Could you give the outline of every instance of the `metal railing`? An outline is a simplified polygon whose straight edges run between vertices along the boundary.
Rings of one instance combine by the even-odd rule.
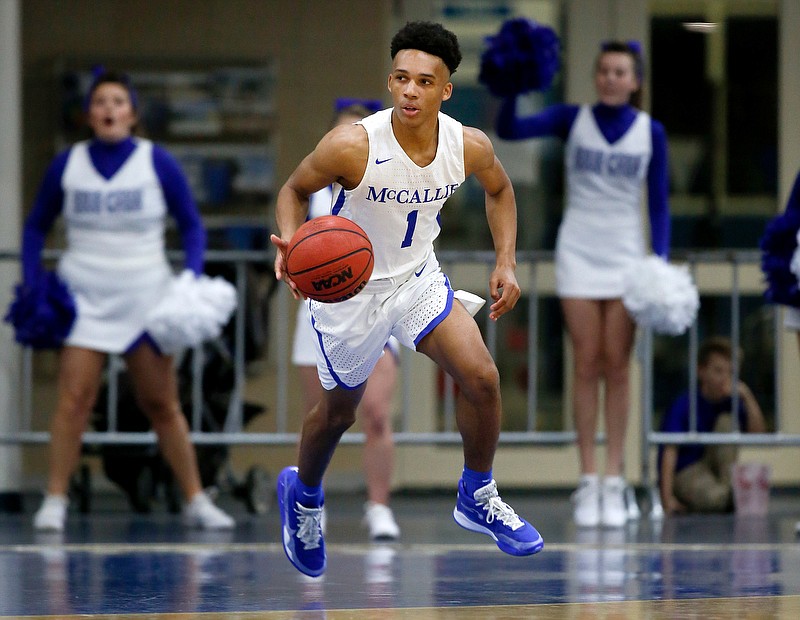
[[[664,432],[654,429],[653,390],[653,333],[649,330],[642,330],[642,389],[641,476],[641,483],[649,490],[651,514],[657,518],[663,515],[658,488],[650,466],[651,449],[657,446],[670,445],[715,445],[732,444],[740,446],[766,446],[781,447],[800,446],[800,434],[786,432],[783,428],[781,389],[778,371],[782,354],[782,342],[781,334],[784,329],[780,321],[779,307],[774,305],[771,309],[774,314],[773,334],[775,379],[774,392],[774,431],[761,433],[744,432],[739,426],[738,416],[732,416],[734,426],[732,432],[698,432],[697,394],[698,388],[697,363],[699,346],[698,325],[696,320],[688,332],[689,343],[687,364],[689,403],[689,429],[685,432]],[[722,287],[729,289],[730,313],[729,331],[732,348],[732,370],[731,385],[737,385],[740,377],[739,356],[742,347],[741,300],[743,295],[742,272],[744,268],[760,268],[761,253],[757,251],[722,251],[689,252],[682,256],[695,278],[700,267],[709,263],[726,264],[730,271],[730,282]],[[738,411],[739,398],[737,390],[732,390],[732,411]],[[750,292],[761,293],[763,285]]]
[[[202,432],[203,392],[202,378],[203,360],[203,346],[192,348],[191,411],[189,421],[192,441],[201,444],[222,444],[251,443],[252,439],[243,430],[243,395],[245,384],[245,326],[247,309],[246,304],[248,286],[247,269],[255,265],[271,269],[274,253],[264,251],[231,250],[208,250],[205,254],[205,264],[223,263],[233,268],[233,283],[237,291],[238,303],[233,319],[231,351],[234,378],[223,432]],[[125,365],[120,355],[110,355],[106,369],[107,389],[106,395],[107,431],[90,431],[83,434],[84,444],[146,445],[156,443],[154,432],[124,432],[118,430],[119,376]],[[33,412],[33,367],[34,351],[27,347],[21,347],[20,407],[16,417],[16,430],[0,434],[0,444],[41,444],[49,442],[50,432],[32,430]],[[0,261],[19,261],[18,252],[0,251]],[[43,257],[46,262],[54,262],[62,253],[58,250],[45,250]],[[183,254],[171,250],[168,257],[177,263]]]
[[[275,432],[248,432],[243,427],[243,394],[246,378],[245,349],[247,270],[254,265],[271,270],[273,252],[227,250],[206,252],[207,263],[223,263],[233,266],[239,303],[234,319],[232,351],[235,378],[224,429],[218,432],[202,432],[202,384],[203,350],[199,347],[193,349],[190,424],[192,441],[198,444],[236,445],[294,445],[298,434],[289,431],[290,351],[291,323],[296,307],[286,287],[279,286],[271,315],[277,323],[271,331],[275,339],[275,393],[269,407],[275,412]],[[663,433],[654,429],[653,384],[653,333],[642,329],[637,352],[641,366],[641,468],[643,485],[654,490],[650,461],[651,449],[661,444],[722,444],[789,446],[800,445],[800,435],[783,432],[779,383],[775,384],[775,432],[759,434],[744,433],[738,429],[726,434],[697,432],[697,414],[694,408],[698,327],[696,322],[688,333],[687,384],[692,393],[691,429],[685,433]],[[552,284],[552,251],[518,252],[518,276],[528,314],[527,337],[527,394],[524,430],[501,432],[500,444],[531,445],[565,445],[575,442],[575,432],[570,430],[537,431],[539,407],[536,379],[541,366],[537,344],[541,338],[538,307],[544,297],[556,297]],[[724,283],[717,278],[710,286],[712,294],[730,296],[730,337],[736,352],[739,348],[741,327],[740,306],[743,291],[760,295],[759,283],[753,284],[753,270],[758,270],[760,254],[754,251],[687,252],[677,256],[678,262],[687,263],[696,278],[711,266],[730,273],[730,282]],[[411,357],[404,355],[401,376],[401,407],[399,423],[393,438],[397,444],[461,444],[461,437],[455,426],[455,400],[452,381],[446,378],[442,401],[443,429],[435,432],[415,432],[411,430],[409,411],[414,397],[408,371]],[[154,433],[124,432],[118,431],[117,406],[118,388],[116,379],[122,363],[116,356],[111,356],[108,375],[108,431],[91,431],[84,434],[85,444],[148,444],[156,442]],[[32,350],[22,349],[21,405],[15,429],[0,435],[0,444],[47,443],[49,432],[32,430]],[[470,272],[466,279],[485,287],[495,259],[494,252],[444,251],[437,253],[446,273],[458,270]],[[497,327],[485,310],[477,316],[482,319],[482,329],[490,352],[496,357],[498,348]],[[782,328],[776,323],[774,332],[775,368],[779,367]],[[364,443],[364,433],[347,432],[341,443]],[[0,261],[18,260],[18,253],[0,251]],[[750,271],[750,287],[742,287],[742,270]],[[46,259],[58,258],[57,250],[46,253]],[[702,296],[704,292],[704,282],[697,281]],[[547,284],[542,284],[544,271],[549,277]],[[605,438],[599,433],[597,440],[601,443]]]

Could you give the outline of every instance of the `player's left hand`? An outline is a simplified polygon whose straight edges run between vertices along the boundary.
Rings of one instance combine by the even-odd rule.
[[[521,293],[519,285],[516,279],[515,273],[513,267],[504,267],[498,266],[492,273],[489,284],[490,286],[490,294],[494,302],[490,307],[490,319],[496,321],[501,316],[513,309],[520,297]]]
[[[277,280],[282,280],[289,286],[294,298],[299,300],[303,298],[292,279],[288,275],[286,267],[286,253],[288,249],[289,242],[281,238],[274,234],[270,234],[270,240],[276,248],[276,254],[274,266],[275,275]]]

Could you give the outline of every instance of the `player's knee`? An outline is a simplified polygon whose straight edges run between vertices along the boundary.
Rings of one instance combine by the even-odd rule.
[[[329,432],[333,435],[341,435],[351,428],[355,420],[354,418],[338,416],[327,419],[327,424]]]
[[[463,385],[461,387],[464,392],[466,397],[475,402],[482,402],[498,398],[500,389],[499,372],[494,363],[485,363],[478,369],[468,374]]]
[[[328,429],[331,433],[338,434],[342,434],[352,426],[355,422],[356,417],[354,408],[345,408],[340,407],[336,408],[330,408],[324,411],[325,417],[325,422]]]

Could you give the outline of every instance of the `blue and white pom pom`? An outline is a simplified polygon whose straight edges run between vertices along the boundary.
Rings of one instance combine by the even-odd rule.
[[[55,272],[43,272],[33,286],[20,284],[15,287],[15,298],[3,320],[13,325],[15,332],[15,338],[18,343],[38,349],[59,348],[72,329],[76,316],[76,308],[74,299],[67,286]]]
[[[626,309],[639,326],[652,328],[655,333],[673,335],[681,335],[695,322],[700,303],[698,291],[686,266],[672,265],[659,256],[651,255],[643,260],[634,262],[625,274],[625,290],[622,300]]]
[[[526,18],[514,18],[504,22],[496,35],[486,37],[487,48],[482,54],[478,80],[487,86],[490,92],[495,96],[506,97],[533,91],[542,91],[549,88],[560,67],[560,41],[553,29]]]
[[[800,259],[795,259],[798,247],[798,231],[800,227],[800,214],[794,211],[787,211],[771,219],[767,224],[759,244],[762,251],[761,268],[764,274],[767,286],[764,294],[765,300],[769,303],[800,307],[800,289],[798,285],[798,272],[793,268],[793,264]]]
[[[211,278],[205,275],[198,276],[189,270],[185,270],[172,281],[169,292],[150,313],[147,320],[146,330],[165,354],[173,354],[183,349],[199,345],[203,342],[218,337],[229,320],[237,305],[237,293],[234,286],[221,277]]]
[[[798,231],[797,236],[797,240],[798,245],[793,252],[792,257],[790,261],[789,268],[792,274],[800,281],[800,231]]]

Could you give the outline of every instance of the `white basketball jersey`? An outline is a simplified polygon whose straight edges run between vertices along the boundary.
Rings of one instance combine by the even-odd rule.
[[[625,134],[613,144],[609,144],[598,127],[589,106],[582,106],[566,142],[567,210],[576,210],[588,216],[595,215],[606,220],[610,218],[622,224],[640,225],[641,196],[643,180],[647,172],[652,152],[651,124],[649,115],[639,111],[637,118]]]
[[[63,215],[66,220],[69,251],[88,258],[94,256],[103,260],[128,259],[163,260],[164,244],[163,239],[167,206],[153,162],[151,141],[137,138],[135,149],[117,172],[109,180],[102,176],[91,162],[87,141],[72,146],[62,178],[64,197]]]
[[[309,195],[309,207],[307,219],[312,219],[321,216],[331,214],[332,199],[333,197],[331,185]]]
[[[446,200],[465,180],[463,128],[460,122],[440,112],[438,118],[438,143],[436,156],[428,166],[420,167],[407,155],[395,138],[392,127],[392,108],[378,112],[358,122],[367,130],[369,145],[369,157],[363,178],[357,187],[340,195],[340,186],[334,186],[335,201],[332,212],[355,221],[367,232],[375,251],[375,263],[372,279],[404,277],[426,262],[433,250],[433,243],[440,231],[439,213]]]

